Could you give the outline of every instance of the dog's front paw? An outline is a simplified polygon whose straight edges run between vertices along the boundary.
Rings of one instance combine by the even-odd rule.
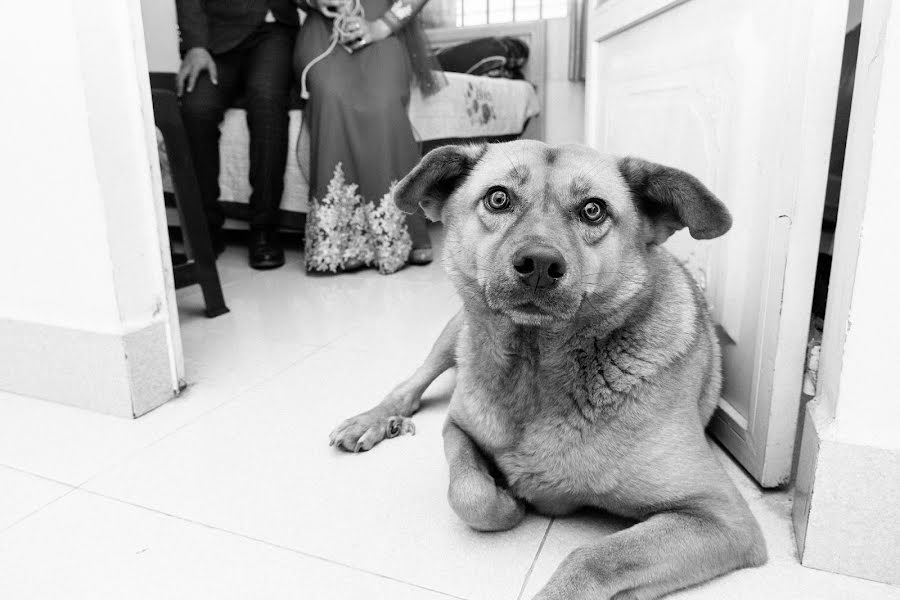
[[[469,526],[479,531],[505,531],[514,527],[524,519],[526,511],[524,502],[512,496],[507,490],[499,488],[490,476],[477,470],[470,470],[461,475],[452,476],[448,492],[448,499],[452,509]]]
[[[329,437],[330,441],[329,445],[353,452],[367,451],[385,439],[393,438],[408,433],[415,434],[415,425],[411,419],[398,415],[386,416],[375,411],[369,411],[345,420],[332,431]]]

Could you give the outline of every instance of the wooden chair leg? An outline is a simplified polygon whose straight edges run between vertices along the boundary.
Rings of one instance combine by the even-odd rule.
[[[214,253],[189,148],[187,137],[181,117],[177,97],[173,90],[153,88],[152,95],[156,125],[162,133],[166,146],[170,170],[175,191],[175,198],[190,262],[176,268],[176,287],[197,283],[201,287],[206,307],[206,315],[212,318],[228,312],[216,266]]]

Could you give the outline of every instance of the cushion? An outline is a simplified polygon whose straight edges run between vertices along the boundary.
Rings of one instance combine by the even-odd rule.
[[[465,42],[438,50],[434,56],[445,71],[492,77],[501,77],[515,79],[523,79],[522,69],[528,60],[529,48],[522,40],[512,37],[486,37]]]

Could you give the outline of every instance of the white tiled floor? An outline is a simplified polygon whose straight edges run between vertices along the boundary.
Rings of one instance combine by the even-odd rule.
[[[624,526],[614,519],[591,512],[553,521],[533,514],[513,532],[480,535],[463,526],[448,507],[440,429],[453,375],[444,376],[429,390],[425,409],[416,417],[418,434],[386,442],[369,453],[352,456],[327,447],[328,432],[341,419],[373,404],[419,362],[459,303],[438,266],[410,268],[387,278],[371,271],[335,277],[305,276],[295,251],[284,269],[260,273],[245,268],[245,251],[232,247],[220,262],[230,314],[207,321],[197,288],[178,291],[189,387],[183,396],[133,423],[26,398],[0,395],[0,480],[0,598],[154,598],[428,599],[447,598],[514,600],[533,596],[568,551]],[[764,568],[739,572],[676,596],[680,599],[900,599],[900,589],[804,568],[797,564],[790,525],[790,495],[786,492],[761,492],[726,455],[720,454],[766,531],[771,560]]]

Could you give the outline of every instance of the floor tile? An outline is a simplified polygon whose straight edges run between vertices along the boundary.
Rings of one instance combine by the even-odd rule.
[[[71,487],[26,473],[5,467],[0,467],[0,524],[0,532],[72,490]]]
[[[483,535],[469,530],[457,519],[446,502],[447,477],[440,432],[452,380],[448,375],[436,382],[426,397],[426,407],[416,418],[418,434],[387,441],[368,453],[353,455],[327,447],[327,434],[338,421],[373,404],[420,361],[420,353],[378,353],[329,347],[253,389],[204,419],[185,428],[116,469],[87,484],[86,488],[131,502],[465,598],[515,599],[549,521],[533,515],[511,532]]]
[[[769,553],[769,562],[763,567],[735,572],[713,581],[669,596],[673,600],[756,600],[763,598],[770,600],[900,600],[900,588],[803,567],[798,562],[791,526],[791,493],[783,490],[762,491],[734,461],[717,446],[713,445],[716,454],[730,476],[747,500],[765,535]],[[554,520],[529,580],[523,598],[528,599],[539,591],[568,553],[578,547],[596,543],[605,536],[627,527],[628,522],[598,512],[583,512],[576,515]]]
[[[398,323],[409,326],[439,324],[443,314],[453,314],[453,293],[448,283],[432,284],[400,284],[390,276],[374,276],[368,272],[334,275],[309,275],[297,270],[292,271],[285,268],[265,273],[250,280],[240,282],[229,288],[228,304],[232,312],[210,320],[192,320],[182,323],[182,335],[186,347],[216,339],[236,344],[248,340],[260,339],[270,343],[320,345],[328,344],[348,334],[363,335],[382,322],[389,326]],[[393,329],[393,337],[400,337],[403,330]],[[427,318],[435,314],[435,304],[441,318]]]
[[[296,598],[319,600],[354,598],[404,600],[439,600],[447,596],[223,532],[87,493],[76,491],[0,535],[0,597],[19,600],[57,598],[103,600],[107,599],[152,600],[175,598],[209,599]]]
[[[230,286],[240,281],[251,278],[261,272],[248,267],[247,247],[232,245],[227,247],[225,251],[216,262],[217,270],[224,292]],[[176,295],[179,307],[186,306],[188,314],[202,316],[203,305],[201,288],[197,285],[192,285],[176,290]],[[286,251],[286,261],[296,261],[299,251]],[[183,252],[183,247],[179,247],[178,251]],[[227,290],[225,294],[227,304]]]
[[[182,395],[139,419],[132,420],[100,414],[81,409],[0,392],[0,464],[8,466],[76,486],[107,468],[125,460],[130,454],[150,444],[229,400],[233,395],[230,390],[219,388],[209,384],[198,384],[187,388]]]
[[[348,347],[372,348],[371,336],[389,332],[386,339],[403,340],[403,335],[410,331],[428,337],[441,332],[445,312],[455,313],[455,294],[439,262],[442,239],[440,229],[433,229],[432,233],[437,261],[427,266],[409,266],[392,275],[383,275],[372,269],[336,275],[305,273],[300,252],[287,251],[285,267],[268,271],[254,271],[247,266],[244,248],[230,247],[217,263],[224,284],[229,313],[210,320],[203,315],[203,301],[196,286],[178,291],[178,299],[182,333],[187,347],[194,342],[206,344],[211,336],[232,342],[259,339],[284,343],[322,345],[347,337],[342,343]]]
[[[375,319],[366,319],[357,323],[346,333],[333,342],[335,346],[347,348],[364,349],[386,354],[409,353],[423,360],[447,323],[461,309],[461,303],[449,286],[442,288],[434,287],[423,289],[412,286],[403,293],[396,293],[388,297],[375,298],[368,308],[380,316]]]
[[[318,350],[321,346],[307,345],[284,339],[280,334],[261,331],[243,332],[239,335],[232,335],[218,331],[211,331],[201,335],[186,334],[182,336],[185,367],[185,379],[188,384],[208,384],[220,389],[237,392],[256,384],[298,362]]]
[[[438,262],[384,276],[371,269],[337,276],[306,274],[300,251],[289,249],[285,268],[261,272],[247,268],[245,248],[233,246],[217,262],[230,314],[207,320],[197,286],[177,291],[189,387],[180,398],[134,422],[0,393],[0,466],[0,502],[0,598],[342,598],[514,600],[528,577],[522,598],[531,598],[570,551],[628,526],[627,522],[593,511],[553,521],[531,514],[520,527],[502,534],[479,534],[468,529],[453,514],[446,501],[446,472],[440,432],[453,380],[450,373],[434,383],[415,422],[419,434],[385,442],[367,454],[351,455],[327,447],[327,434],[340,419],[370,407],[421,362],[434,340],[461,304]],[[738,572],[672,597],[683,600],[746,599],[900,600],[900,589],[800,567],[790,527],[791,493],[763,491],[716,445],[716,452],[760,521],[769,544],[770,562],[763,568]],[[29,473],[85,488],[79,491]],[[436,256],[442,241],[434,230]]]
[[[389,275],[382,275],[374,269],[369,269],[361,272],[363,277],[384,278],[395,281],[401,285],[412,284],[423,284],[428,285],[433,284],[446,283],[446,276],[442,265],[443,255],[443,233],[438,229],[432,229],[431,233],[434,246],[433,251],[434,262],[424,266],[416,265],[408,265],[399,271]]]

